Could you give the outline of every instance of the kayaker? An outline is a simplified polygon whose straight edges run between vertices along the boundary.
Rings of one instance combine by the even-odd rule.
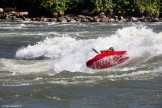
[[[114,50],[114,48],[112,47],[108,48],[110,49],[104,50],[99,51],[102,53],[109,52],[113,52]]]

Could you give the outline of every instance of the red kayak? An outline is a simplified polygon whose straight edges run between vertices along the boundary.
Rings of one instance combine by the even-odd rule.
[[[108,52],[99,54],[92,59],[86,62],[87,67],[94,69],[103,69],[112,67],[124,62],[129,59],[129,58],[126,52],[128,51],[115,51],[113,52]]]

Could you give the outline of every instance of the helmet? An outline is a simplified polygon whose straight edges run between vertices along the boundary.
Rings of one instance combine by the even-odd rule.
[[[114,49],[115,48],[111,47],[108,49],[114,51]]]

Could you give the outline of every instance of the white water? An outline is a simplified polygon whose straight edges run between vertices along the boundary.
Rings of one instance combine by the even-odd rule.
[[[160,25],[153,23],[145,24],[149,26],[155,24],[153,27],[153,31],[145,27],[138,27],[132,26],[117,30],[117,28],[122,28],[122,26],[131,26],[127,23],[115,23],[116,28],[113,24],[105,23],[91,23],[82,25],[82,23],[78,26],[70,23],[67,24],[49,23],[36,22],[39,24],[32,22],[27,23],[23,22],[10,22],[6,21],[10,24],[6,26],[11,26],[16,27],[14,28],[0,30],[0,50],[1,48],[0,57],[0,73],[1,95],[0,100],[2,104],[20,104],[20,106],[29,106],[29,104],[36,106],[50,106],[50,105],[62,107],[68,106],[77,107],[83,104],[90,106],[115,106],[113,107],[119,106],[124,107],[128,106],[139,107],[161,107],[161,89],[162,85],[160,84],[162,76],[162,67],[161,40],[162,35],[161,30],[162,22]],[[130,57],[129,61],[112,68],[101,70],[93,70],[89,69],[85,66],[85,62],[95,56],[97,54],[90,49],[94,47],[97,51],[108,48],[112,46],[117,50],[127,50]],[[22,26],[20,28],[16,28],[18,26]],[[68,70],[69,72],[62,70]]]
[[[106,36],[102,37],[98,37],[97,39],[80,40],[73,38],[66,34],[65,36],[65,34],[59,37],[47,38],[44,40],[35,44],[36,45],[28,45],[28,46],[24,48],[20,48],[16,53],[16,57],[18,58],[33,59],[41,57],[46,57],[52,61],[50,65],[51,70],[47,68],[47,71],[52,70],[56,72],[60,72],[65,70],[67,71],[76,72],[80,71],[81,72],[90,72],[95,70],[88,69],[85,65],[86,61],[90,59],[96,55],[97,54],[90,49],[94,48],[98,51],[109,48],[111,46],[112,46],[117,50],[127,50],[130,58],[127,62],[123,64],[125,68],[132,68],[132,67],[136,68],[139,64],[144,62],[153,57],[162,54],[162,33],[157,34],[153,32],[153,30],[148,28],[144,26],[132,26],[130,27],[126,27],[122,29],[117,30],[116,33],[110,36]],[[43,65],[47,65],[46,63]]]

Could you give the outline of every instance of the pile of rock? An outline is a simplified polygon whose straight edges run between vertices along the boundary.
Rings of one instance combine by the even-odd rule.
[[[18,12],[14,10],[16,9],[12,8],[3,8],[5,9],[1,8],[0,9],[0,17],[1,19],[5,19],[18,20],[27,20],[26,16],[27,18],[28,16],[29,13],[27,12]]]
[[[15,10],[17,9],[11,8],[0,8],[0,19],[4,19],[17,20],[32,21],[36,21],[51,22],[157,22],[162,21],[162,19],[158,18],[146,17],[139,17],[141,18],[135,17],[131,17],[115,16],[111,16],[107,15],[103,12],[99,13],[100,14],[95,16],[91,15],[71,15],[73,14],[58,16],[53,16],[53,18],[41,17],[30,18],[29,16],[29,12],[19,12]]]
[[[100,14],[96,16],[92,16],[78,15],[67,15],[60,17],[54,19],[54,21],[63,22],[158,22],[162,21],[162,19],[159,18],[147,17],[142,16],[144,17],[131,17],[115,16],[108,16],[103,13],[101,14]]]

